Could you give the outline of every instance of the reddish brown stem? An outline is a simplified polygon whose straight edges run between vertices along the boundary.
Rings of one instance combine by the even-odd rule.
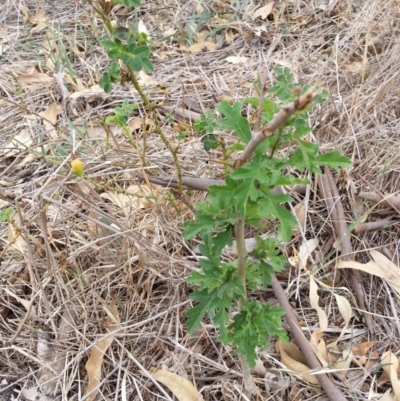
[[[294,336],[303,354],[307,361],[308,366],[312,369],[322,369],[322,366],[313,351],[309,342],[302,331],[295,314],[291,306],[281,285],[275,275],[272,278],[272,286],[275,295],[281,307],[285,309],[286,313],[285,317],[290,327],[291,334]],[[324,390],[330,401],[346,401],[347,399],[345,396],[326,374],[318,374],[316,376],[321,386]]]

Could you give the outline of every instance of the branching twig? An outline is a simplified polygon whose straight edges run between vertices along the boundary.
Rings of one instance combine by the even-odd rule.
[[[236,160],[235,164],[238,166],[242,165],[252,157],[253,153],[259,144],[266,138],[274,133],[278,127],[285,123],[295,112],[304,109],[309,104],[318,96],[323,92],[315,87],[311,87],[306,93],[299,95],[297,99],[289,104],[282,107],[280,111],[276,113],[272,121],[268,125],[258,132],[255,132],[246,147]]]

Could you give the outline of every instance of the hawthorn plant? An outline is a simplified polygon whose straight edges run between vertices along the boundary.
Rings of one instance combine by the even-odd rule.
[[[310,173],[321,174],[320,166],[327,166],[337,170],[350,165],[350,160],[336,151],[319,155],[319,145],[306,138],[313,131],[307,122],[312,103],[321,104],[327,96],[327,92],[316,87],[300,86],[294,83],[292,75],[288,68],[275,68],[276,84],[265,93],[265,84],[260,85],[260,96],[245,99],[232,105],[224,100],[215,107],[222,118],[216,119],[213,112],[208,111],[195,122],[194,129],[202,133],[204,148],[209,151],[221,145],[226,156],[238,154],[225,178],[225,185],[210,187],[207,199],[196,206],[195,221],[186,221],[183,235],[187,239],[200,237],[202,244],[198,247],[203,257],[199,260],[200,270],[192,273],[187,280],[194,289],[190,296],[196,304],[187,313],[187,323],[190,334],[199,327],[206,314],[218,329],[220,341],[233,345],[240,359],[244,378],[245,394],[250,395],[253,390],[250,368],[254,367],[257,359],[257,349],[266,348],[272,335],[286,340],[287,335],[281,325],[281,318],[285,311],[278,307],[260,301],[252,295],[257,290],[263,290],[269,285],[274,274],[282,270],[285,260],[281,251],[282,244],[290,240],[293,227],[297,226],[297,220],[286,207],[294,200],[287,193],[275,191],[279,187],[310,183],[299,175],[306,170]],[[182,192],[182,175],[176,151],[163,133],[154,107],[143,91],[136,77],[138,71],[152,72],[151,51],[151,42],[146,34],[138,32],[136,26],[114,27],[109,17],[110,12],[117,5],[134,8],[140,7],[140,0],[87,0],[102,19],[108,34],[100,41],[112,62],[100,80],[100,85],[106,93],[111,93],[114,84],[119,83],[125,74],[135,88],[155,125],[155,130],[172,154],[178,177],[178,191]],[[248,252],[245,241],[245,231],[250,227],[265,232],[268,221],[276,226],[276,233],[265,240],[258,239],[255,248]],[[112,122],[125,127],[130,113],[137,106],[124,103],[106,123]],[[237,143],[226,151],[225,146],[217,140],[213,133],[217,129],[232,131],[237,135]],[[224,248],[233,244],[234,239],[236,244],[236,260],[226,260],[223,256]],[[252,107],[256,112],[256,121],[253,125],[242,115],[243,107]]]
[[[281,325],[281,318],[286,311],[250,296],[257,290],[263,290],[269,285],[274,274],[282,270],[285,259],[280,250],[283,243],[290,241],[292,230],[297,224],[297,220],[287,207],[293,200],[288,194],[275,190],[279,187],[310,183],[307,179],[298,176],[306,170],[310,173],[321,174],[320,166],[328,166],[336,170],[350,165],[350,160],[336,151],[319,154],[319,145],[306,139],[313,129],[307,124],[312,101],[320,105],[327,96],[327,92],[315,87],[295,85],[289,68],[275,68],[276,84],[258,98],[248,98],[232,105],[225,101],[218,104],[216,108],[222,117],[211,124],[219,129],[235,131],[237,142],[231,150],[241,151],[225,178],[225,185],[210,187],[206,200],[196,205],[195,221],[185,222],[184,238],[189,239],[200,237],[201,243],[199,250],[203,257],[199,260],[200,270],[192,272],[186,281],[195,288],[189,297],[196,303],[187,313],[187,323],[190,334],[199,327],[206,313],[218,330],[220,341],[234,346],[242,365],[245,389],[248,395],[252,392],[250,369],[254,367],[257,359],[257,349],[265,349],[273,335],[285,340],[287,336]],[[251,227],[265,232],[268,220],[276,227],[276,234],[266,239],[258,239],[255,248],[248,253],[245,243],[245,230]],[[258,111],[255,127],[252,132],[250,121],[241,115],[245,105],[255,107]],[[236,260],[226,260],[223,256],[224,248],[233,244],[234,239],[236,243]]]

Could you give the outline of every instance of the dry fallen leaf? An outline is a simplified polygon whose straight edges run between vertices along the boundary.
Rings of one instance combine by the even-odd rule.
[[[204,400],[201,394],[199,394],[196,388],[193,383],[186,379],[174,373],[161,369],[152,374],[153,378],[161,383],[167,387],[176,397],[180,401],[204,401]]]
[[[61,105],[60,105],[56,103],[52,103],[51,105],[47,107],[45,111],[41,113],[39,113],[42,118],[43,116],[43,123],[45,127],[46,131],[51,137],[53,139],[57,139],[58,137],[56,129],[54,127],[57,121],[57,116],[61,113],[62,109]]]
[[[142,19],[140,19],[138,25],[138,33],[143,33],[148,37],[146,38],[151,39],[151,37],[147,28],[145,24]]]
[[[346,66],[347,70],[351,72],[352,73],[361,73],[364,69],[364,62],[362,61],[355,61],[348,64]]]
[[[102,193],[100,196],[105,199],[109,200],[119,207],[124,211],[125,215],[129,216],[134,211],[138,209],[148,209],[152,208],[154,201],[151,197],[152,197],[152,193],[149,188],[145,185],[131,185],[126,189],[126,193],[106,192]]]
[[[225,41],[227,45],[228,45],[232,44],[235,38],[235,35],[231,29],[228,29],[225,34]]]
[[[353,356],[351,348],[347,348],[342,351],[342,357],[337,360],[334,365],[335,373],[338,377],[343,378],[345,377],[348,371],[353,360]]]
[[[27,310],[27,312],[30,308],[30,312],[29,317],[30,319],[36,316],[37,315],[35,307],[32,305],[31,307],[30,304],[31,302],[25,299],[20,298],[18,295],[14,294],[11,290],[4,286],[2,288],[3,292],[4,291],[9,295],[15,299],[24,306]]]
[[[39,338],[37,346],[37,355],[45,364],[39,373],[38,382],[40,385],[41,390],[48,394],[55,394],[56,390],[61,393],[61,389],[58,385],[58,379],[62,372],[66,364],[68,356],[68,351],[63,348],[47,342],[44,338]],[[72,310],[66,310],[63,314],[58,330],[58,340],[64,342],[70,341],[74,333],[75,322],[76,316],[76,312]]]
[[[325,312],[319,305],[319,298],[317,290],[318,290],[318,287],[315,281],[311,275],[310,276],[310,292],[309,290],[310,301],[311,307],[317,311],[319,322],[320,329],[321,331],[325,331],[327,329],[328,325],[328,321],[327,316]]]
[[[46,27],[47,17],[46,19],[44,11],[45,10],[41,9],[34,15],[29,17],[28,20],[32,25],[36,25],[35,26],[31,31],[33,32],[37,32],[41,30]]]
[[[33,140],[30,134],[26,129],[22,129],[11,141],[11,143],[3,148],[5,158],[6,157],[10,157],[20,153],[20,151],[30,147],[33,142]]]
[[[0,43],[7,44],[10,40],[8,36],[8,27],[6,26],[0,26]]]
[[[70,97],[72,99],[77,99],[81,97],[87,99],[91,99],[104,98],[107,96],[104,91],[100,88],[100,86],[96,84],[96,85],[91,86],[90,88],[86,88],[82,90],[72,93]]]
[[[187,47],[183,45],[180,46],[180,50],[187,53],[196,53],[204,51],[211,51],[216,49],[218,45],[211,41],[205,40],[192,44],[191,46]]]
[[[391,389],[388,389],[379,400],[380,401],[399,401],[397,400],[396,400],[396,396],[393,394]]]
[[[10,249],[18,252],[13,254],[15,259],[17,256],[18,258],[25,254],[27,247],[27,245],[22,236],[15,227],[19,225],[19,220],[18,216],[15,216],[14,221],[14,223],[8,223],[8,227],[7,248],[10,244]]]
[[[315,330],[311,335],[311,340],[310,342],[314,350],[316,355],[324,367],[328,366],[330,364],[331,360],[326,344],[323,338],[324,333],[320,330]]]
[[[53,82],[54,78],[47,75],[47,74],[35,71],[31,73],[24,73],[18,74],[17,73],[16,78],[18,82],[21,86],[22,88],[27,89],[31,87],[29,86],[40,84]]]
[[[317,249],[318,245],[318,240],[314,238],[302,243],[299,249],[299,255],[298,255],[300,259],[301,267],[305,269],[307,268],[308,261],[310,258],[312,253]]]
[[[303,202],[300,202],[296,204],[293,209],[299,224],[299,227],[303,230],[304,230],[306,221],[306,210]]]
[[[345,324],[343,328],[342,329],[341,333],[335,342],[336,343],[342,338],[346,331],[351,318],[352,312],[351,306],[348,300],[344,297],[340,295],[334,293],[335,298],[338,305],[339,310],[344,320]]]
[[[115,336],[108,336],[91,347],[90,356],[85,366],[88,377],[88,383],[86,389],[86,393],[89,393],[97,387],[101,380],[101,373],[103,360],[105,353],[112,343]],[[105,327],[108,332],[116,331],[120,326],[120,322],[116,303],[113,299],[110,304],[109,308],[105,308],[107,315],[105,322]],[[99,390],[96,390],[88,396],[87,401],[94,401]]]
[[[339,260],[338,268],[348,268],[360,270],[365,272],[369,274],[375,275],[386,281],[399,295],[400,293],[400,268],[378,251],[373,250],[369,253],[374,260],[365,264],[353,261],[347,261]]]
[[[400,401],[400,383],[397,372],[399,363],[398,359],[391,351],[387,351],[382,355],[381,362],[382,367],[385,373],[389,376],[392,387],[397,401]]]
[[[270,2],[269,2],[265,5],[257,9],[254,13],[252,17],[253,20],[257,19],[259,17],[263,18],[261,19],[266,19],[268,15],[270,15],[274,6],[275,2],[276,1],[272,1]]]
[[[305,358],[299,349],[292,343],[285,343],[280,340],[278,340],[276,344],[276,349],[280,354],[281,358],[281,362],[290,370],[297,374],[304,380],[312,384],[318,384],[319,382],[316,376],[308,373],[310,369],[306,364]]]
[[[140,84],[144,86],[155,86],[157,85],[157,81],[151,76],[147,74],[142,70],[137,73],[137,76]]]

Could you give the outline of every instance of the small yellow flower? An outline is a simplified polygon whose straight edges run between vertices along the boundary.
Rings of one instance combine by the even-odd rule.
[[[79,159],[75,159],[71,161],[71,168],[72,170],[75,174],[80,175],[82,174],[84,169],[84,165],[82,161]]]

